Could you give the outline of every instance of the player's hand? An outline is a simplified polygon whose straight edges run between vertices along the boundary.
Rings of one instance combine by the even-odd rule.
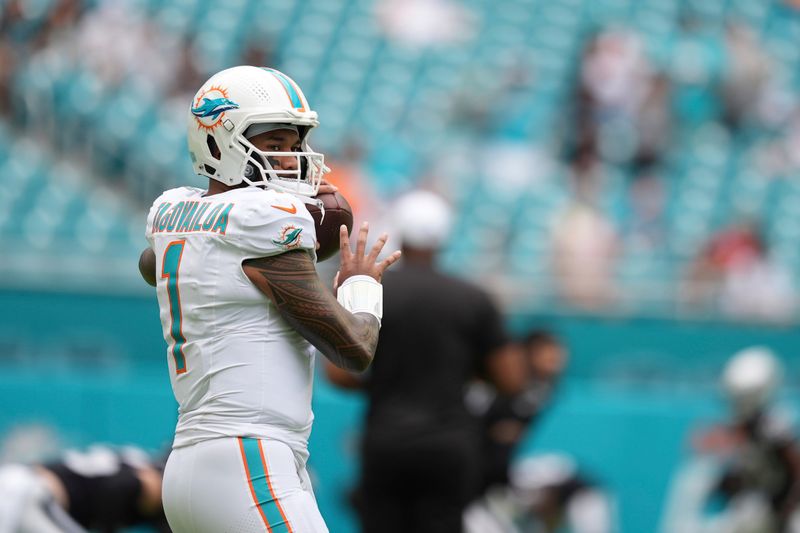
[[[354,275],[367,275],[373,277],[376,281],[380,282],[385,271],[400,258],[401,253],[398,249],[382,261],[376,262],[388,238],[388,234],[381,235],[372,247],[368,254],[365,253],[368,233],[368,223],[364,222],[359,230],[355,253],[352,251],[346,226],[342,225],[340,229],[340,268],[334,281],[334,293],[341,282]]]
[[[320,185],[317,195],[324,194],[328,194],[333,193],[338,191],[338,187],[330,183],[326,180],[322,178]]]

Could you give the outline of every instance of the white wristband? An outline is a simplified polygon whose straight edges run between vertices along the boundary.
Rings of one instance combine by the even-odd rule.
[[[338,302],[346,309],[352,313],[362,312],[371,314],[381,321],[383,309],[383,290],[382,285],[370,276],[364,275],[355,275],[346,279],[338,289],[337,296]]]

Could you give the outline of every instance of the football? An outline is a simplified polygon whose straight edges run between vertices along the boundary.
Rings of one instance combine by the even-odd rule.
[[[339,229],[342,224],[346,225],[349,235],[353,226],[353,216],[352,209],[346,199],[339,192],[319,194],[316,198],[321,201],[324,208],[324,219],[320,209],[314,205],[307,205],[308,210],[314,219],[317,239],[319,246],[316,253],[318,262],[328,259],[337,253],[339,249]]]
[[[156,259],[155,254],[152,249],[148,247],[141,253],[139,261],[139,271],[144,280],[150,285],[154,287],[156,286]]]

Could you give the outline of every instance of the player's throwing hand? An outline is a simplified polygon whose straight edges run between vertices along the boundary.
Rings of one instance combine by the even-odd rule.
[[[340,229],[340,268],[334,283],[334,291],[343,282],[352,276],[363,275],[369,276],[380,283],[384,272],[401,257],[400,250],[394,252],[381,262],[376,262],[388,238],[386,233],[382,234],[372,247],[368,255],[365,255],[367,239],[369,228],[368,223],[364,222],[359,230],[356,246],[355,255],[352,251],[346,226],[342,225]]]

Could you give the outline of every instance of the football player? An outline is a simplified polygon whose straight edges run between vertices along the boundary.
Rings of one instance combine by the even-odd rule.
[[[308,144],[309,133],[319,121],[296,82],[274,69],[240,66],[216,73],[198,91],[188,112],[188,145],[195,172],[209,179],[208,189],[183,187],[166,191],[153,204],[147,220],[146,237],[155,256],[158,298],[172,388],[180,408],[173,448],[164,473],[163,501],[170,525],[175,532],[270,531],[274,533],[328,531],[317,507],[306,469],[308,439],[312,423],[311,399],[315,349],[340,368],[363,372],[373,359],[382,311],[382,273],[400,257],[398,251],[376,262],[388,236],[382,235],[367,254],[368,225],[361,226],[353,254],[345,226],[340,227],[341,261],[333,293],[320,281],[315,269],[315,226],[306,206],[318,192],[326,169],[322,155],[313,151]]]
[[[483,497],[472,504],[465,514],[464,529],[465,533],[521,533],[526,532],[551,533],[568,531],[572,533],[611,533],[617,530],[614,498],[607,490],[581,472],[571,457],[557,453],[524,457],[513,463],[509,470],[509,482],[507,486],[495,485]]]
[[[101,445],[94,445],[84,451],[68,450],[58,460],[34,465],[11,464],[0,467],[0,533],[83,533],[88,530],[110,533],[125,527],[146,525],[159,532],[170,533],[161,503],[161,485],[163,461],[149,456],[139,448],[127,447],[116,449]]]
[[[481,425],[483,453],[483,478],[479,492],[484,492],[494,485],[507,485],[509,481],[509,469],[519,444],[540,416],[549,408],[559,381],[567,363],[568,353],[567,348],[555,334],[545,330],[536,330],[530,332],[520,344],[528,371],[527,382],[523,391],[513,395],[500,394],[490,385],[484,381],[476,381],[468,388],[465,400],[468,408]]]
[[[695,455],[676,475],[664,515],[664,531],[787,532],[800,531],[800,453],[792,414],[777,398],[784,369],[777,355],[765,346],[752,346],[735,353],[726,364],[721,377],[721,385],[730,410],[730,418],[726,421],[702,428],[694,434],[692,439]]]

